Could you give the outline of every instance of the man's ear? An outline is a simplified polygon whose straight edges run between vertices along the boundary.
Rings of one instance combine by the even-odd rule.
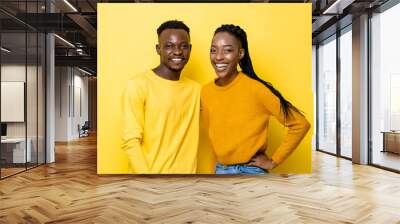
[[[156,44],[156,51],[159,56],[160,54],[160,45],[158,44]]]
[[[239,53],[240,59],[242,59],[244,57],[245,51],[243,48],[240,48]]]

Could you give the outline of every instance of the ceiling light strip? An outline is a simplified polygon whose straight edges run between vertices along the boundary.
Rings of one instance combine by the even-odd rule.
[[[84,73],[89,75],[92,76],[93,74],[89,72],[78,67],[77,66],[78,70],[79,70]]]
[[[354,0],[336,0],[335,2],[326,9],[324,11],[322,14],[324,15],[331,14],[342,14],[344,9],[354,2]]]
[[[69,2],[67,1],[69,0],[64,0],[65,4],[67,4],[74,12],[78,12],[78,10]]]
[[[75,45],[74,45],[70,42],[60,36],[56,34],[53,35],[65,43],[73,48],[76,48]]]
[[[6,48],[2,47],[0,48],[2,52],[3,51],[7,53],[10,53],[12,51]]]

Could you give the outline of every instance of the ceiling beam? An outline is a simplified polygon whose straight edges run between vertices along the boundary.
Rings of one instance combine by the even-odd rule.
[[[96,35],[97,31],[96,28],[93,27],[82,15],[78,14],[67,14],[67,16],[83,29],[91,38],[96,38],[97,34]]]
[[[96,71],[97,63],[96,57],[86,56],[55,56],[55,65],[58,66],[79,66],[91,68],[91,70]]]

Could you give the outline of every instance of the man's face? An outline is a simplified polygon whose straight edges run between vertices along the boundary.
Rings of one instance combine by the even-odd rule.
[[[160,63],[170,69],[170,70],[178,72],[182,70],[188,61],[190,56],[191,47],[189,35],[185,30],[181,29],[166,29],[160,34],[159,38],[159,43],[156,47],[157,52],[160,56]]]

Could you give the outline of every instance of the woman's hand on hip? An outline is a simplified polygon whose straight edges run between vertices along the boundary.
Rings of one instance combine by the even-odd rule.
[[[270,170],[276,167],[277,165],[274,161],[266,156],[267,155],[261,154],[255,154],[257,155],[253,156],[249,163],[246,165],[252,166],[256,166],[266,170]]]

